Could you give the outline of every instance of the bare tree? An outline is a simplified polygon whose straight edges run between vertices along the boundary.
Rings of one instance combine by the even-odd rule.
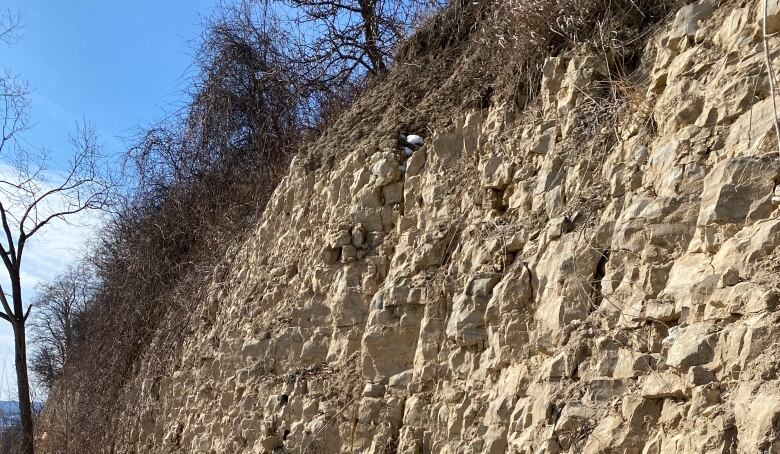
[[[0,79],[0,221],[2,228],[0,235],[0,255],[5,273],[0,288],[0,318],[10,323],[14,332],[17,387],[21,425],[21,452],[28,454],[33,452],[33,423],[27,362],[26,325],[32,305],[25,308],[21,280],[24,252],[31,239],[36,236],[46,227],[59,220],[65,220],[81,212],[103,208],[108,202],[110,188],[99,166],[99,149],[94,132],[86,125],[80,127],[70,139],[75,151],[67,165],[60,171],[49,169],[52,163],[47,153],[32,149],[20,136],[29,129],[27,110],[29,103],[29,92],[25,83],[7,71]],[[19,22],[11,15],[5,15],[0,22],[0,39],[9,43]]]
[[[7,44],[12,43],[16,38],[16,34],[21,27],[18,14],[14,13],[9,9],[0,14],[0,42]]]
[[[27,364],[26,325],[32,305],[24,306],[21,279],[24,251],[29,242],[46,227],[59,220],[65,220],[85,211],[101,209],[107,205],[109,198],[110,186],[103,177],[98,164],[98,148],[94,133],[86,126],[79,129],[78,134],[70,138],[75,150],[66,170],[58,177],[56,172],[47,172],[47,167],[50,162],[46,155],[24,149],[15,134],[20,130],[13,124],[24,124],[18,122],[18,112],[6,108],[3,117],[3,131],[11,131],[10,135],[4,134],[0,149],[0,219],[4,236],[0,241],[0,258],[4,264],[7,289],[0,285],[0,318],[10,323],[14,331],[17,384],[22,428],[22,452],[32,453],[33,425]],[[8,98],[14,94],[2,93],[5,107],[25,104]]]
[[[358,84],[367,76],[376,76],[385,71],[397,46],[411,31],[415,21],[444,3],[440,0],[281,0],[283,4],[291,8],[291,21],[298,26],[292,38],[300,62],[309,70],[306,78],[328,84]]]
[[[36,309],[29,321],[33,348],[29,367],[37,377],[47,388],[51,388],[52,384],[61,374],[78,334],[79,318],[84,312],[95,293],[97,286],[90,268],[85,263],[72,267],[53,281],[40,286],[32,304]]]

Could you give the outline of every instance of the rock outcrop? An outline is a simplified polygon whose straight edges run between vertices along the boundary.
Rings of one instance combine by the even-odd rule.
[[[507,103],[452,115],[450,126],[414,130],[370,125],[335,125],[356,130],[351,143],[335,143],[327,135],[294,161],[255,232],[231,254],[209,288],[180,357],[164,377],[140,373],[127,387],[126,432],[118,434],[114,452],[531,453],[773,452],[780,449],[780,398],[778,325],[780,217],[772,200],[780,166],[762,44],[760,2],[736,4],[706,0],[683,7],[650,37],[637,63],[638,82],[617,79],[603,53],[579,47],[545,62],[538,104],[520,112]],[[770,2],[771,30],[780,29],[778,2]],[[425,143],[411,147],[399,135],[418,134]],[[771,36],[772,62],[777,62],[780,38]]]

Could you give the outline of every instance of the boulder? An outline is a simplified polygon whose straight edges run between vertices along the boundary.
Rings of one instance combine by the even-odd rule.
[[[372,165],[371,170],[372,175],[376,178],[377,186],[384,186],[394,182],[400,180],[402,174],[397,160],[394,156],[390,155],[384,157],[374,164]]]
[[[716,340],[716,335],[712,334],[708,334],[709,325],[702,323],[681,328],[679,334],[670,347],[666,361],[668,365],[676,368],[685,371],[690,367],[707,363],[712,359],[714,352],[714,344]]]
[[[699,2],[687,5],[678,10],[665,43],[670,49],[677,50],[679,49],[683,41],[694,37],[700,28],[700,23],[704,20],[708,19],[713,13],[715,5],[712,0],[701,0]]]
[[[558,128],[554,126],[539,132],[531,147],[530,152],[536,154],[545,155],[552,152],[554,150],[558,133]]]
[[[426,161],[426,154],[425,150],[421,149],[414,152],[411,156],[406,162],[406,174],[407,178],[415,176],[419,174],[422,170],[425,165]]]
[[[514,169],[514,163],[508,159],[494,155],[486,159],[482,165],[482,179],[483,187],[491,189],[503,190],[511,183]]]
[[[715,166],[709,173],[705,179],[701,207],[697,222],[700,226],[713,224],[744,223],[748,215],[762,203],[766,204],[768,209],[778,170],[777,162],[766,157],[738,157],[724,160]]]
[[[651,372],[645,379],[641,391],[641,396],[652,399],[665,398],[671,397],[674,398],[683,398],[690,395],[691,391],[691,387],[684,378],[677,374],[670,372]]]

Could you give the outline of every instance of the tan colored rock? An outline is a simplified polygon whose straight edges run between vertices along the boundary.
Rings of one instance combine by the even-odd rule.
[[[691,388],[683,377],[677,374],[669,372],[653,372],[646,376],[642,386],[641,395],[649,399],[668,398],[683,398],[690,395]]]
[[[401,171],[399,168],[399,164],[394,155],[388,153],[374,164],[372,165],[371,170],[372,175],[376,178],[376,184],[381,187],[399,180],[401,176]]]
[[[540,131],[532,146],[531,147],[530,152],[535,154],[546,155],[554,151],[558,133],[558,130],[556,126],[552,126]]]
[[[633,378],[642,375],[653,368],[656,362],[655,358],[651,355],[633,351],[626,349],[619,349],[612,377],[620,379]]]
[[[715,166],[705,179],[704,191],[702,195],[702,205],[697,224],[702,225],[743,222],[751,211],[755,211],[763,202],[767,216],[770,209],[769,199],[774,187],[774,180],[777,173],[777,165],[768,159],[760,158],[746,157],[728,159]]]
[[[709,0],[701,0],[701,1],[685,6],[678,11],[676,15],[665,44],[670,48],[675,49],[679,49],[683,40],[691,38],[696,35],[702,21],[705,20],[711,16],[715,7],[714,3]]]
[[[735,8],[724,21],[720,28],[715,36],[715,42],[721,47],[725,49],[734,48],[739,48],[740,46],[734,44],[748,28],[747,23],[749,19],[749,8]]]
[[[506,159],[499,156],[494,155],[489,157],[481,164],[482,178],[482,183],[485,188],[494,189],[502,190],[506,188],[512,180],[514,169],[514,163]]]
[[[338,230],[328,236],[327,240],[329,248],[340,248],[351,243],[352,239],[350,234],[348,230]]]
[[[714,352],[714,345],[716,337],[709,333],[709,327],[704,324],[695,324],[680,329],[680,333],[670,347],[666,361],[668,365],[684,371],[690,367],[707,363],[712,359]]]
[[[406,162],[406,174],[407,178],[412,177],[419,175],[425,165],[426,161],[426,153],[424,149],[420,149],[415,151],[412,155]]]
[[[754,395],[748,395],[744,387],[740,387],[735,407],[735,416],[740,428],[738,439],[740,445],[748,449],[772,451],[780,447],[780,436],[777,429],[777,422],[780,417],[780,396],[775,392],[759,392]]]
[[[674,301],[668,300],[651,300],[646,303],[643,312],[645,317],[650,320],[655,320],[663,322],[674,321],[680,319],[680,314]]]
[[[403,202],[404,186],[403,182],[395,182],[384,186],[381,188],[382,196],[385,205],[391,205],[398,204]]]
[[[339,261],[340,249],[337,249],[329,247],[324,247],[321,254],[322,261],[327,265],[333,264]]]
[[[469,346],[486,340],[486,334],[484,330],[485,323],[484,319],[486,307],[494,288],[500,279],[500,275],[490,274],[483,274],[472,277],[467,284],[466,289],[456,297],[453,303],[452,313],[447,323],[446,333],[449,338],[456,341],[460,346]]]
[[[352,244],[357,248],[361,248],[365,246],[366,240],[366,233],[364,228],[359,224],[352,229]]]
[[[542,85],[543,89],[542,94],[544,108],[546,112],[557,109],[557,96],[560,89],[562,81],[566,71],[565,62],[563,58],[559,57],[548,57],[545,61],[542,70],[543,75],[542,80]]]

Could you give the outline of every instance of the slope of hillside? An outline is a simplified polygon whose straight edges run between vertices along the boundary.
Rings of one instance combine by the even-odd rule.
[[[397,69],[292,163],[254,234],[230,251],[189,321],[169,325],[189,332],[179,353],[167,360],[164,374],[150,357],[139,358],[135,379],[128,384],[105,452],[488,453],[515,452],[766,452],[780,449],[780,385],[777,374],[779,212],[772,200],[780,166],[762,44],[760,2],[731,3],[706,0],[681,7],[658,26],[640,20],[632,31],[637,52],[627,53],[607,37],[572,47],[544,61],[538,95],[528,104],[518,101],[524,82],[478,79],[504,55],[472,37],[468,22],[448,44],[431,35],[409,44]],[[780,31],[780,5],[770,1],[769,33]],[[405,150],[407,133],[422,136],[425,144]],[[59,421],[50,417],[42,439],[55,437]],[[780,37],[769,38],[772,62],[780,50]]]

